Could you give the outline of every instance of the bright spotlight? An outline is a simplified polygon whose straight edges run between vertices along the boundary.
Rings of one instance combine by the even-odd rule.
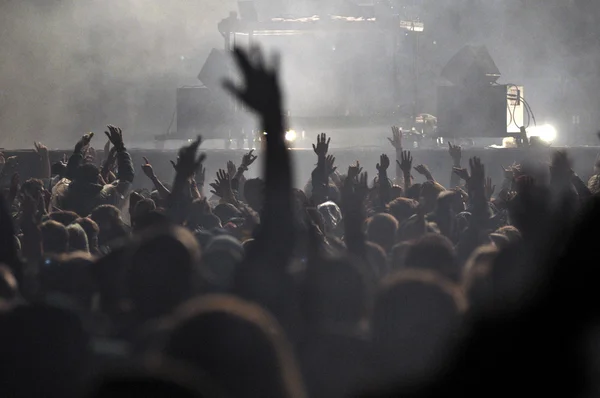
[[[297,139],[297,135],[295,131],[293,130],[288,130],[285,134],[285,140],[289,142],[293,142]]]
[[[557,131],[555,127],[549,124],[531,127],[527,129],[527,133],[528,137],[539,137],[539,139],[545,142],[550,143],[556,139],[557,135]]]

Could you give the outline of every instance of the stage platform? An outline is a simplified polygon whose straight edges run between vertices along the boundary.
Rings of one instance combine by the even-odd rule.
[[[575,170],[585,181],[592,173],[595,160],[600,151],[600,147],[571,147],[567,148],[513,149],[499,148],[463,148],[463,167],[467,167],[469,157],[479,156],[486,167],[486,174],[492,177],[494,184],[500,184],[502,177],[502,166],[508,166],[515,162],[538,161],[549,162],[553,150],[566,149],[573,161]],[[140,167],[143,163],[143,157],[147,157],[152,164],[158,177],[165,182],[171,183],[175,173],[169,161],[177,158],[177,150],[129,149],[135,165],[136,177],[134,185],[137,188],[151,188],[151,183],[143,174]],[[396,157],[392,147],[378,148],[373,147],[363,148],[330,148],[330,153],[336,157],[336,167],[344,174],[348,166],[358,160],[371,179],[376,176],[376,166],[382,153],[386,153],[393,162]],[[432,148],[411,150],[414,165],[427,164],[437,181],[447,187],[450,181],[451,159],[446,148]],[[316,156],[312,149],[290,149],[294,165],[295,187],[302,187],[307,182],[316,163]],[[206,151],[207,182],[212,182],[218,168],[226,168],[227,161],[232,160],[239,166],[244,150],[222,150],[212,149]],[[38,173],[39,163],[37,154],[32,150],[4,150],[5,156],[19,156],[19,171],[22,181]],[[259,158],[247,174],[248,179],[262,174],[262,156],[258,150]],[[64,154],[70,155],[70,150],[51,150],[51,161],[59,161]],[[395,167],[391,165],[389,175],[392,179],[395,175]],[[413,175],[419,182],[424,179],[413,171]],[[102,151],[98,151],[98,156],[102,157]]]

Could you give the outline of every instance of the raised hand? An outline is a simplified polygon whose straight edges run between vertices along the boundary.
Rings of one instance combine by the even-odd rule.
[[[463,180],[468,183],[470,179],[470,176],[468,170],[464,168],[453,167],[453,172],[457,175]]]
[[[334,173],[337,169],[337,167],[334,167],[335,161],[335,157],[332,155],[328,155],[326,158],[326,164],[325,162],[326,172],[328,176]]]
[[[78,142],[75,147],[76,151],[80,151],[86,148],[90,143],[92,138],[93,138],[94,134],[93,132],[89,132],[89,133],[83,135],[81,139]]]
[[[349,166],[347,174],[347,178],[352,181],[353,181],[359,176],[363,169],[360,165],[358,161],[357,160],[355,165],[353,165]]]
[[[199,168],[207,156],[203,153],[197,156],[197,151],[202,141],[201,137],[199,135],[196,140],[189,145],[181,148],[178,155],[177,163],[171,162],[176,171],[178,177],[188,179],[194,175]]]
[[[330,141],[331,141],[331,138],[328,139],[325,133],[322,133],[317,136],[317,145],[313,144],[313,149],[316,154],[320,157],[324,157],[327,155]]]
[[[205,185],[206,177],[206,168],[201,164],[200,164],[196,173],[196,178],[195,178],[197,185],[202,187]]]
[[[380,164],[379,162],[376,166],[377,170],[381,173],[383,172],[387,172],[388,167],[389,169],[390,161],[387,155],[383,154],[380,157]]]
[[[356,185],[355,186],[355,192],[358,197],[363,201],[365,200],[367,196],[369,191],[368,182],[368,174],[369,173],[365,172],[359,175],[358,181]]]
[[[506,168],[503,166],[501,166],[501,167],[503,171],[503,175],[504,179],[507,179],[512,180],[514,177],[514,171],[511,165],[510,167]]]
[[[224,88],[247,106],[262,116],[275,114],[281,117],[283,107],[282,104],[282,96],[278,80],[279,59],[276,55],[271,58],[270,66],[266,64],[261,49],[253,45],[248,52],[238,47],[234,48],[233,53],[236,63],[242,73],[244,82],[244,87],[238,87],[230,80],[226,80],[222,83]]]
[[[393,147],[394,147],[396,151],[401,151],[402,149],[402,131],[399,127],[395,126],[391,126],[392,133],[392,137],[388,139]]]
[[[40,157],[43,157],[48,156],[48,148],[40,142],[34,142],[34,146],[36,151]]]
[[[402,171],[405,175],[409,175],[411,171],[412,167],[413,158],[412,157],[410,151],[403,151],[401,154],[401,159],[399,162],[397,159],[397,163]]]
[[[418,173],[425,176],[429,176],[431,174],[427,166],[422,164],[421,165],[417,165],[415,168],[414,166],[414,170]]]
[[[141,167],[143,172],[148,178],[153,179],[156,177],[152,166],[149,161],[146,157],[143,157],[145,163],[141,165]]]
[[[233,196],[231,185],[230,175],[221,168],[217,173],[217,177],[214,183],[208,184],[213,188],[210,192],[215,195],[220,197],[226,200],[232,198]]]
[[[253,155],[254,149],[251,149],[247,154],[243,155],[241,167],[246,169],[247,170],[250,165],[252,165],[257,158],[259,156]]]
[[[233,177],[236,174],[237,168],[233,161],[228,161],[227,164],[227,172],[229,175]]]
[[[496,186],[492,184],[492,180],[491,177],[487,177],[485,181],[485,182],[484,188],[485,196],[488,201],[491,200],[496,188]]]
[[[110,125],[107,126],[107,127],[109,131],[105,133],[112,145],[118,149],[124,148],[123,138],[122,134],[122,130],[120,128]]]
[[[449,142],[448,144],[449,146],[449,153],[455,165],[460,165],[460,163],[462,156],[462,149],[461,147],[457,145],[453,145],[453,144]]]
[[[479,188],[483,189],[485,185],[485,170],[484,166],[481,162],[480,158],[476,157],[472,157],[469,161],[471,172],[471,176],[469,180],[469,185],[470,189]]]

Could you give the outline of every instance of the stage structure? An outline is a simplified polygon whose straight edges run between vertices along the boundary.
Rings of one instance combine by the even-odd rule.
[[[204,87],[186,87],[178,90],[177,117],[177,134],[157,137],[163,139],[190,138],[200,133],[207,138],[234,138],[255,128],[253,118],[225,95],[219,83],[226,77],[235,77],[237,73],[228,53],[235,45],[245,47],[256,43],[268,51],[276,51],[281,55],[282,65],[281,80],[288,95],[286,109],[289,126],[297,131],[304,130],[362,127],[387,127],[416,120],[418,115],[418,73],[417,56],[419,35],[424,32],[425,26],[418,20],[402,20],[399,15],[379,11],[374,7],[361,7],[360,16],[313,16],[305,18],[276,18],[259,22],[249,2],[240,2],[241,19],[235,12],[218,24],[224,43],[223,50],[213,49],[199,75]]]

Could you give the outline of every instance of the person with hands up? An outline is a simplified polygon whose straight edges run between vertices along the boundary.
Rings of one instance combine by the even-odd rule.
[[[144,162],[141,166],[143,172],[151,181],[158,192],[161,198],[166,199],[170,196],[170,192],[164,185],[156,175],[152,166],[147,158],[143,156]]]
[[[383,154],[380,157],[380,162],[375,166],[378,172],[379,188],[380,196],[381,204],[380,202],[381,209],[384,209],[387,204],[391,199],[391,185],[387,175],[387,171],[390,165],[390,161],[387,155]]]
[[[403,151],[400,155],[400,160],[396,160],[396,162],[403,174],[404,184],[404,192],[407,192],[411,185],[411,174],[413,158],[412,157],[410,151]]]
[[[116,153],[117,167],[118,171],[116,180],[109,184],[102,184],[101,170],[96,165],[89,163],[83,163],[85,150],[89,145],[94,135],[93,133],[85,134],[76,144],[75,149],[68,162],[67,169],[67,176],[71,181],[70,185],[65,185],[63,189],[55,191],[52,200],[54,207],[64,210],[71,210],[83,217],[87,216],[95,208],[101,205],[113,205],[117,207],[121,207],[134,179],[134,172],[132,160],[124,145],[122,130],[109,124],[106,134],[114,147]]]

